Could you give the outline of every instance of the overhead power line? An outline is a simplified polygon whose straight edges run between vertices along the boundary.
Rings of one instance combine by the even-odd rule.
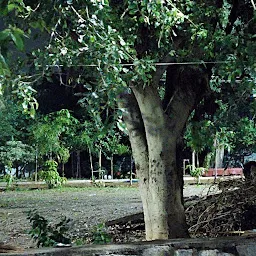
[[[169,62],[165,63],[165,62],[154,63],[150,63],[151,65],[160,66],[181,65],[195,65],[212,64],[222,64],[230,62],[231,61],[204,61],[198,62],[200,61],[196,61],[194,62]],[[99,67],[99,65],[93,64],[86,64],[82,65],[69,65],[69,67]],[[139,63],[122,63],[118,65],[125,66],[136,66],[141,64]],[[66,65],[59,64],[61,65],[54,64],[56,65],[46,65],[49,67],[62,67]]]

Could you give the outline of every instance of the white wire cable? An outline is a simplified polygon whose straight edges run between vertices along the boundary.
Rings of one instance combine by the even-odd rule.
[[[158,63],[151,63],[151,65],[160,66],[180,65],[195,65],[212,64],[222,64],[230,62],[230,61],[203,61],[199,62],[176,62]],[[83,65],[69,65],[69,67],[97,67],[100,65],[92,64],[87,64]],[[136,66],[140,64],[130,63],[129,63],[118,64],[120,65],[123,66]],[[66,65],[59,65],[55,64],[57,65],[47,65],[47,67],[62,67]]]

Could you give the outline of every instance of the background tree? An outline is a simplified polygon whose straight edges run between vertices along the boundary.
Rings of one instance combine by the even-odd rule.
[[[64,176],[64,164],[68,161],[69,157],[69,150],[68,145],[65,144],[65,137],[69,132],[71,128],[70,127],[76,124],[77,120],[71,116],[68,110],[64,109],[56,113],[52,113],[46,116],[41,120],[39,120],[35,125],[30,128],[33,134],[33,139],[37,149],[38,155],[42,160],[46,156],[48,160],[55,159],[62,164],[62,173]]]
[[[1,97],[0,116],[0,138],[1,158],[0,162],[2,166],[1,167],[1,171],[5,171],[4,166],[16,169],[16,174],[17,178],[21,176],[25,177],[25,168],[29,167],[28,164],[34,162],[35,158],[34,149],[30,143],[29,136],[29,127],[33,121],[22,113],[22,107],[18,105],[9,97]]]
[[[187,143],[187,146],[199,153],[200,166],[201,165],[211,159],[207,156],[212,155],[211,164],[209,162],[207,166],[211,165],[214,166],[214,153],[215,149],[214,145],[214,141],[217,137],[219,144],[225,146],[226,154],[232,161],[236,161],[232,164],[238,164],[237,161],[243,161],[243,156],[248,155],[255,151],[254,129],[255,125],[255,113],[256,109],[255,105],[254,90],[250,91],[247,86],[244,87],[240,86],[241,80],[238,79],[233,85],[227,84],[225,86],[219,94],[214,93],[211,100],[202,102],[190,118],[190,121],[185,134],[185,139]],[[234,84],[238,84],[238,93],[229,93],[233,90]]]
[[[93,154],[95,154],[94,144],[97,139],[97,134],[95,134],[95,129],[94,124],[86,120],[84,122],[80,123],[80,122],[77,124],[73,133],[69,134],[68,138],[68,144],[70,145],[72,152],[75,152],[76,156],[76,172],[74,172],[73,167],[73,162],[72,165],[72,172],[74,176],[74,177],[81,178],[81,162],[80,155],[81,151],[88,151],[91,171],[91,176],[93,176],[94,170],[93,158]]]
[[[28,163],[33,162],[34,162],[35,158],[35,152],[34,148],[28,145],[24,144],[20,141],[7,141],[5,145],[4,146],[0,146],[0,155],[1,161],[7,169],[7,170],[11,171],[12,167],[16,169],[16,176],[17,178],[21,177],[18,175],[21,173],[25,178],[25,168]]]
[[[119,129],[118,131],[115,127],[111,127],[113,128],[109,130],[107,136],[101,140],[101,142],[103,149],[103,153],[106,157],[106,158],[110,160],[110,174],[113,179],[114,176],[114,155],[123,155],[129,153],[130,150],[128,146],[123,144],[121,141],[122,139],[122,134],[121,136]]]

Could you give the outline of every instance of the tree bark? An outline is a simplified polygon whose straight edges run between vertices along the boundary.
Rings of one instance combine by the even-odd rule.
[[[102,151],[100,147],[99,154],[99,158],[98,162],[99,160],[98,165],[99,163],[98,172],[98,178],[101,179],[102,177]]]
[[[111,163],[111,177],[113,180],[114,174],[114,154],[112,154],[110,159]]]
[[[176,71],[170,70],[169,75],[167,71],[167,83],[165,102],[162,104],[158,91],[157,86],[131,86],[133,94],[124,94],[119,97],[124,99],[121,107],[125,109],[124,118],[129,134],[132,149],[138,175],[142,199],[145,223],[146,235],[146,240],[166,239],[170,238],[187,237],[188,233],[185,217],[183,202],[183,189],[182,172],[178,173],[176,161],[176,144],[183,130],[187,120],[197,101],[202,98],[205,88],[194,88],[194,84],[200,87],[200,81],[193,79],[183,79]],[[191,74],[192,70],[184,74],[186,75]]]
[[[93,166],[92,153],[90,147],[88,147],[89,151],[90,166],[91,168],[91,177],[93,180],[94,176],[94,170]]]
[[[15,170],[15,175],[18,180],[19,176],[19,169],[17,165],[15,168],[16,172]]]
[[[74,152],[72,152],[71,155],[71,166],[72,178],[76,177],[75,176],[75,163],[74,156]]]
[[[81,178],[81,163],[80,154],[80,150],[77,150],[76,153],[77,158],[76,171],[76,178]]]
[[[149,185],[147,181],[149,180],[148,163],[148,151],[147,144],[143,122],[140,110],[137,102],[133,94],[127,94],[125,93],[119,96],[121,100],[119,103],[121,108],[125,109],[123,116],[128,131],[134,159],[138,177],[140,181],[139,184],[143,206],[145,224],[146,234],[146,240],[152,240],[153,226],[151,222],[151,218],[150,214],[149,203],[151,200],[151,196],[149,192]]]
[[[62,177],[65,177],[65,164],[63,163],[61,163],[62,173]]]
[[[223,166],[224,153],[225,151],[224,145],[217,145],[216,148],[216,162],[215,164],[217,168],[222,168]]]
[[[176,165],[176,147],[177,135],[179,135],[174,127],[170,127],[171,121],[163,110],[161,101],[156,88],[151,86],[142,90],[135,87],[133,89],[134,94],[139,105],[145,129],[145,133],[148,149],[148,155],[147,178],[141,182],[142,192],[142,197],[151,198],[145,202],[147,206],[144,210],[144,215],[147,210],[150,220],[150,221],[145,220],[146,229],[150,225],[151,232],[146,232],[146,239],[149,240],[175,238],[188,236],[185,218],[184,208],[182,204],[182,200],[181,196],[183,187],[179,186],[179,182]]]

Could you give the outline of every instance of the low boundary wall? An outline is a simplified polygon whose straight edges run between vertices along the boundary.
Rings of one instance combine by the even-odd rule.
[[[143,242],[128,244],[118,244],[98,245],[78,246],[66,248],[46,248],[23,251],[19,251],[11,253],[5,253],[0,255],[33,256],[107,256],[183,256],[256,256],[256,237],[230,237],[228,238],[214,238],[192,239],[177,239],[162,241]]]

